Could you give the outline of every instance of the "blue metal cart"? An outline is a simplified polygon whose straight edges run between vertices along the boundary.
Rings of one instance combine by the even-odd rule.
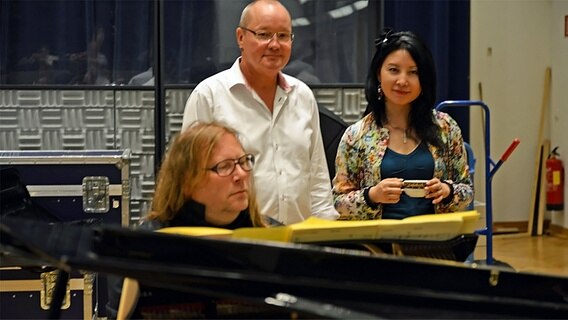
[[[485,157],[485,177],[486,199],[486,225],[484,229],[475,231],[479,235],[486,236],[486,263],[489,265],[493,265],[495,261],[493,257],[493,243],[492,239],[493,235],[492,195],[492,179],[496,172],[507,159],[521,141],[515,138],[509,147],[503,154],[498,162],[496,163],[491,159],[490,152],[490,114],[489,107],[481,101],[463,100],[448,100],[440,103],[436,106],[436,110],[441,111],[449,107],[464,107],[479,106],[483,109],[485,116],[485,141],[484,145]]]

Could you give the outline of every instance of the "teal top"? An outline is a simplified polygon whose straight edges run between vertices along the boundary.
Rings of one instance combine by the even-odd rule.
[[[333,194],[335,207],[340,214],[340,219],[349,220],[358,220],[381,219],[384,208],[384,204],[372,205],[366,202],[364,190],[379,183],[382,179],[381,169],[384,157],[387,152],[389,140],[389,133],[386,128],[377,126],[373,113],[369,114],[347,128],[339,144],[335,163],[336,167],[336,174],[333,180]],[[440,139],[444,148],[438,148],[428,143],[427,148],[433,159],[433,174],[429,174],[429,180],[435,177],[453,184],[454,190],[448,201],[442,201],[434,206],[434,213],[441,213],[462,211],[467,209],[473,198],[473,188],[468,168],[466,151],[460,129],[455,120],[445,113],[433,110],[433,117],[440,129]]]
[[[407,155],[398,153],[388,148],[383,159],[381,169],[381,176],[384,178],[401,178],[405,180],[428,180],[432,179],[434,171],[434,160],[425,143],[421,142],[411,153]],[[434,213],[434,208],[432,203],[432,199],[410,197],[403,192],[398,203],[394,204],[384,204],[382,218],[385,219],[402,219],[409,216]]]

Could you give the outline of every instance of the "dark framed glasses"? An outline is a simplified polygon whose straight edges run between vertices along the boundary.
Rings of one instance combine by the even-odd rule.
[[[285,32],[276,32],[276,33],[265,31],[259,30],[261,31],[256,31],[249,29],[245,27],[239,26],[240,28],[253,34],[256,39],[262,42],[268,42],[273,39],[275,35],[278,42],[283,43],[285,43],[292,42],[294,38],[294,34],[293,33]]]
[[[238,159],[230,159],[222,160],[212,167],[206,169],[216,172],[219,176],[224,177],[231,175],[234,171],[237,164],[245,171],[249,172],[253,169],[255,161],[254,155],[250,154],[246,154]]]

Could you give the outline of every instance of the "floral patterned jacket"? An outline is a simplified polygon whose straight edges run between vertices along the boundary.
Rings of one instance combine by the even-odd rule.
[[[377,208],[371,208],[364,199],[363,189],[375,185],[381,181],[380,166],[389,142],[389,133],[387,129],[377,127],[373,114],[369,114],[347,128],[339,144],[335,161],[336,173],[333,183],[334,206],[341,215],[339,219],[348,220],[362,220],[381,219],[383,207],[380,203]],[[459,126],[448,114],[433,110],[434,115],[441,129],[441,140],[447,147],[447,152],[428,144],[428,147],[434,159],[434,177],[453,183],[454,193],[451,201],[443,201],[435,205],[435,213],[443,213],[461,211],[467,208],[473,198],[473,189],[467,162],[467,156]]]

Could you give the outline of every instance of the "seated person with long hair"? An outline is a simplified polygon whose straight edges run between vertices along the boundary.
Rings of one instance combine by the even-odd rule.
[[[256,226],[266,226],[267,222],[259,213],[251,178],[255,160],[254,156],[245,152],[235,131],[217,123],[197,123],[182,133],[172,142],[163,162],[157,178],[157,184],[150,214],[142,220],[141,227],[153,229],[178,226],[204,226],[231,229]]]
[[[239,140],[237,132],[217,123],[201,123],[197,122],[173,139],[165,156],[157,177],[157,184],[150,213],[141,220],[140,229],[153,230],[167,227],[190,226],[200,226],[233,229],[247,227],[266,227],[273,221],[259,213],[252,185],[252,172],[255,160],[253,155],[246,153]],[[111,319],[116,315],[123,281],[120,279],[111,285],[107,310]],[[132,279],[126,279],[124,288]]]

